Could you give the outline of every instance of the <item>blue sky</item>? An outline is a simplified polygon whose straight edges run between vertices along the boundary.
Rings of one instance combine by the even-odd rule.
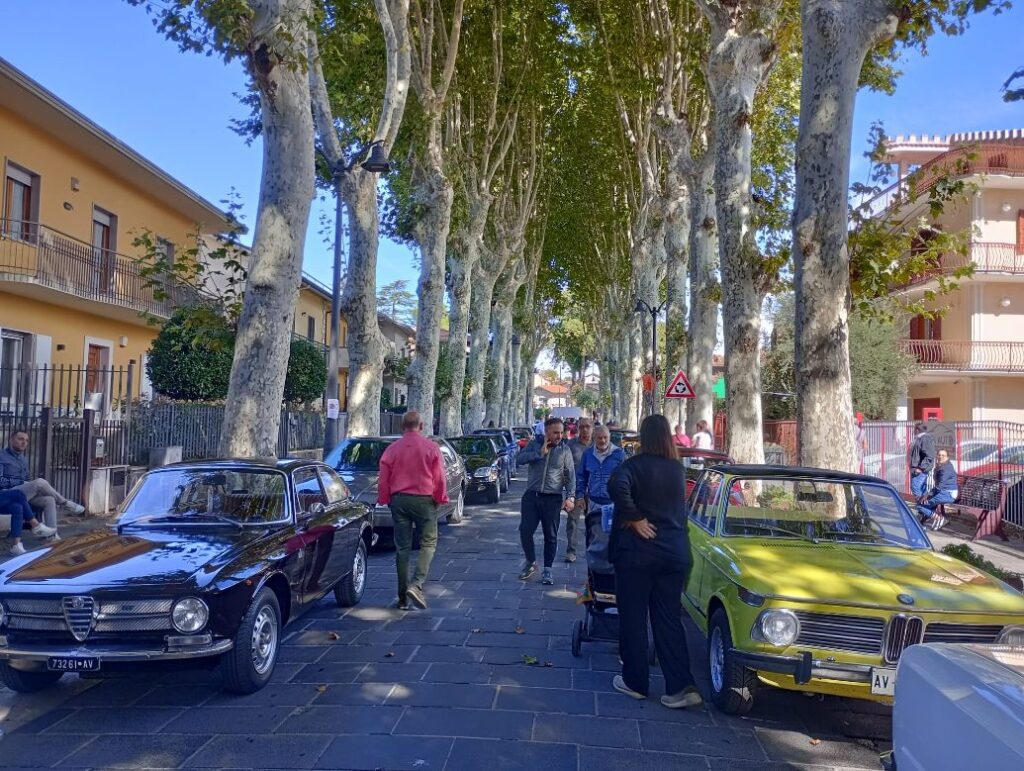
[[[246,87],[241,65],[192,54],[183,54],[156,33],[144,11],[119,0],[6,0],[3,11],[4,37],[0,55],[208,199],[219,202],[233,187],[240,194],[249,226],[253,224],[259,188],[261,152],[258,142],[249,147],[228,127],[230,119],[244,115],[235,95]],[[999,88],[1008,73],[1020,65],[1020,36],[1024,28],[1024,7],[1005,15],[981,18],[963,38],[933,40],[927,58],[914,54],[903,63],[904,74],[894,97],[865,93],[858,99],[854,138],[853,179],[863,181],[866,167],[860,159],[871,121],[882,119],[890,135],[1024,127],[1024,107],[1002,103]],[[328,282],[331,262],[321,214],[326,214],[327,233],[332,229],[333,203],[315,203],[306,246],[306,270]],[[379,259],[378,283],[407,278],[414,285],[418,275],[410,249],[383,240]]]

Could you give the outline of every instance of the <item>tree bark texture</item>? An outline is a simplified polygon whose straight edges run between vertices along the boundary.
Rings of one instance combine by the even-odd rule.
[[[481,426],[485,410],[484,386],[487,367],[487,358],[490,339],[490,321],[494,288],[498,273],[491,270],[492,266],[485,258],[474,267],[470,319],[470,350],[467,363],[467,378],[470,384],[467,407],[463,417],[464,433],[470,433]]]
[[[693,188],[690,241],[690,293],[687,358],[687,373],[695,393],[687,415],[687,432],[691,435],[696,432],[697,421],[704,420],[712,427],[714,402],[713,385],[713,357],[717,342],[717,334],[720,287],[717,276],[719,257],[714,189],[714,152],[706,152],[695,164],[692,182]]]
[[[688,344],[687,318],[688,314],[688,298],[687,294],[690,256],[689,252],[691,203],[689,186],[674,173],[669,172],[667,186],[670,196],[666,213],[665,234],[667,258],[666,275],[666,343],[664,376],[660,384],[660,389],[663,394],[677,370],[685,369]],[[666,415],[671,421],[685,425],[688,399],[667,400]]]
[[[774,60],[775,45],[759,23],[770,23],[779,5],[778,0],[734,2],[699,0],[711,25],[712,50],[708,65],[708,80],[714,109],[715,183],[723,296],[722,308],[725,343],[728,427],[727,444],[729,453],[739,462],[764,463],[760,365],[761,310],[766,288],[751,218],[752,132],[750,123],[756,92],[767,77]]]
[[[260,192],[252,252],[241,317],[239,321],[219,451],[223,457],[271,457],[276,455],[280,417],[306,233],[314,187],[314,134],[310,103],[305,28],[298,21],[310,15],[310,0],[253,0],[252,38],[248,45],[248,69],[259,95],[262,121],[263,161]]]
[[[469,333],[469,312],[471,293],[472,262],[467,258],[448,253],[449,273],[447,284],[449,303],[449,335],[447,347],[452,369],[452,393],[441,400],[439,432],[443,436],[457,436],[462,434],[462,407],[466,373],[467,348],[466,344]]]
[[[888,11],[891,3],[874,0],[841,3],[836,0],[802,0],[803,62],[800,121],[796,157],[796,203],[794,217],[794,240],[796,320],[795,361],[798,439],[801,465],[851,471],[859,471],[854,435],[848,333],[848,317],[850,305],[849,258],[847,243],[849,170],[854,107],[863,62],[870,49],[896,34],[897,18]]]

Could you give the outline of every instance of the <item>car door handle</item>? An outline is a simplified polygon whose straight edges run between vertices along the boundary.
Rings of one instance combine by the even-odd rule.
[[[344,517],[336,521],[335,529],[341,529],[347,526],[351,521],[347,518]]]

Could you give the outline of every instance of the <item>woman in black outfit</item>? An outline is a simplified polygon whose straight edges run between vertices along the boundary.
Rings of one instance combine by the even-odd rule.
[[[650,415],[642,423],[640,429],[640,452],[617,468],[609,480],[608,489],[615,506],[613,526],[609,542],[610,558],[615,568],[622,675],[613,679],[615,689],[636,699],[646,699],[649,683],[647,644],[647,619],[650,614],[656,652],[666,680],[666,693],[660,701],[667,707],[680,708],[700,705],[702,701],[690,671],[687,644],[681,618],[681,596],[692,561],[687,529],[686,483],[684,470],[677,458],[668,421],[661,415]]]

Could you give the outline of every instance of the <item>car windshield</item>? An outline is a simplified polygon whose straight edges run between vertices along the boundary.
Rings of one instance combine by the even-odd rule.
[[[533,429],[526,427],[517,427],[513,429],[513,431],[518,439],[532,439],[534,435]]]
[[[381,456],[390,443],[377,439],[347,439],[330,453],[325,460],[327,464],[337,469],[378,470]]]
[[[449,442],[460,456],[466,457],[473,456],[492,457],[496,454],[491,440],[486,438],[472,437],[449,438]]]
[[[286,515],[284,473],[272,470],[257,470],[182,468],[153,471],[144,476],[121,508],[119,525],[139,525],[165,523],[172,521],[215,521],[238,524],[264,523],[282,520]]]
[[[961,451],[961,457],[963,461],[974,461],[981,460],[992,454],[996,450],[996,446],[992,444],[982,442]]]
[[[496,442],[502,445],[506,445],[511,441],[509,437],[505,432],[495,429],[489,430],[478,430],[474,432],[474,434],[493,437]]]
[[[799,538],[821,541],[869,544],[890,544],[916,548],[931,548],[910,512],[894,490],[884,485],[806,478],[742,478],[731,481],[727,499],[723,533],[727,535],[766,538]]]

